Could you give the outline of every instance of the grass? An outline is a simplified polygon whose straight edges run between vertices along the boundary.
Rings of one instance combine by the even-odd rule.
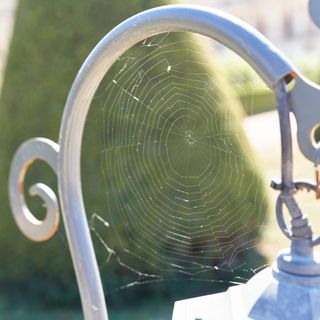
[[[57,320],[55,319],[64,320],[78,320],[83,319],[82,313],[81,311],[61,310],[42,310],[38,308],[31,309],[26,307],[20,307],[9,310],[7,309],[0,309],[1,319],[6,320],[44,320],[42,319],[51,320]]]
[[[0,316],[2,320],[44,320],[42,319],[50,320],[83,320],[83,315],[81,310],[55,309],[54,310],[46,308],[34,306],[20,305],[13,307],[11,307],[2,300],[0,304]],[[171,319],[173,307],[173,305],[168,307],[168,301],[154,300],[149,302],[145,301],[134,307],[128,308],[126,309],[108,310],[109,318],[113,320],[128,320],[126,319],[135,320],[164,320]]]

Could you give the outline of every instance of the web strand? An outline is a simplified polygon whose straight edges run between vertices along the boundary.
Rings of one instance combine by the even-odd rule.
[[[104,215],[92,214],[90,224],[93,235],[107,253],[100,266],[102,271],[112,262],[135,276],[133,281],[106,290],[110,292],[149,283],[175,279],[177,274],[192,281],[221,282],[215,274],[229,274],[229,284],[244,282],[255,273],[255,269],[246,264],[241,257],[245,252],[256,246],[259,227],[263,224],[266,213],[265,199],[261,199],[264,190],[253,164],[252,154],[238,142],[243,138],[242,128],[238,125],[240,113],[232,110],[241,108],[236,99],[232,100],[221,86],[210,65],[210,57],[203,54],[195,40],[190,36],[183,37],[172,34],[165,34],[142,41],[114,64],[112,76],[99,98],[103,102],[102,111],[104,146],[101,155],[107,207]],[[245,276],[236,275],[239,268]],[[228,105],[229,101],[236,105]]]

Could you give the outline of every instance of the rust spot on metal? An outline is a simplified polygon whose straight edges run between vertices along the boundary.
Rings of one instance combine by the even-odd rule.
[[[19,193],[22,194],[24,193],[24,180],[19,180],[18,187]]]
[[[31,161],[27,161],[24,165],[22,169],[19,177],[18,188],[20,194],[24,194],[24,180],[25,174],[27,171],[30,165],[32,164],[33,160],[29,160]]]

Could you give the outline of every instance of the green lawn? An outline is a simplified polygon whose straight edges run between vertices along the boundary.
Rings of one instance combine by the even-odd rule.
[[[3,300],[1,305],[0,303],[0,318],[3,320],[65,320],[78,320],[83,319],[82,310],[69,310],[59,309],[53,310],[27,306],[18,306],[11,308],[6,305],[3,305]],[[110,320],[128,320],[126,319],[135,320],[164,320],[171,319],[173,307],[165,301],[152,301],[148,303],[145,302],[131,308],[126,309],[108,310]]]

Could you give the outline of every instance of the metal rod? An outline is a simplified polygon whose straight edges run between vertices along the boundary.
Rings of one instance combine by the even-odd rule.
[[[281,79],[276,85],[274,90],[275,90],[279,120],[281,137],[281,163],[282,185],[282,191],[287,194],[292,194],[295,189],[294,187],[292,169],[293,171],[292,148],[292,138],[290,120],[289,112],[289,108],[287,100],[287,93],[285,81]]]

